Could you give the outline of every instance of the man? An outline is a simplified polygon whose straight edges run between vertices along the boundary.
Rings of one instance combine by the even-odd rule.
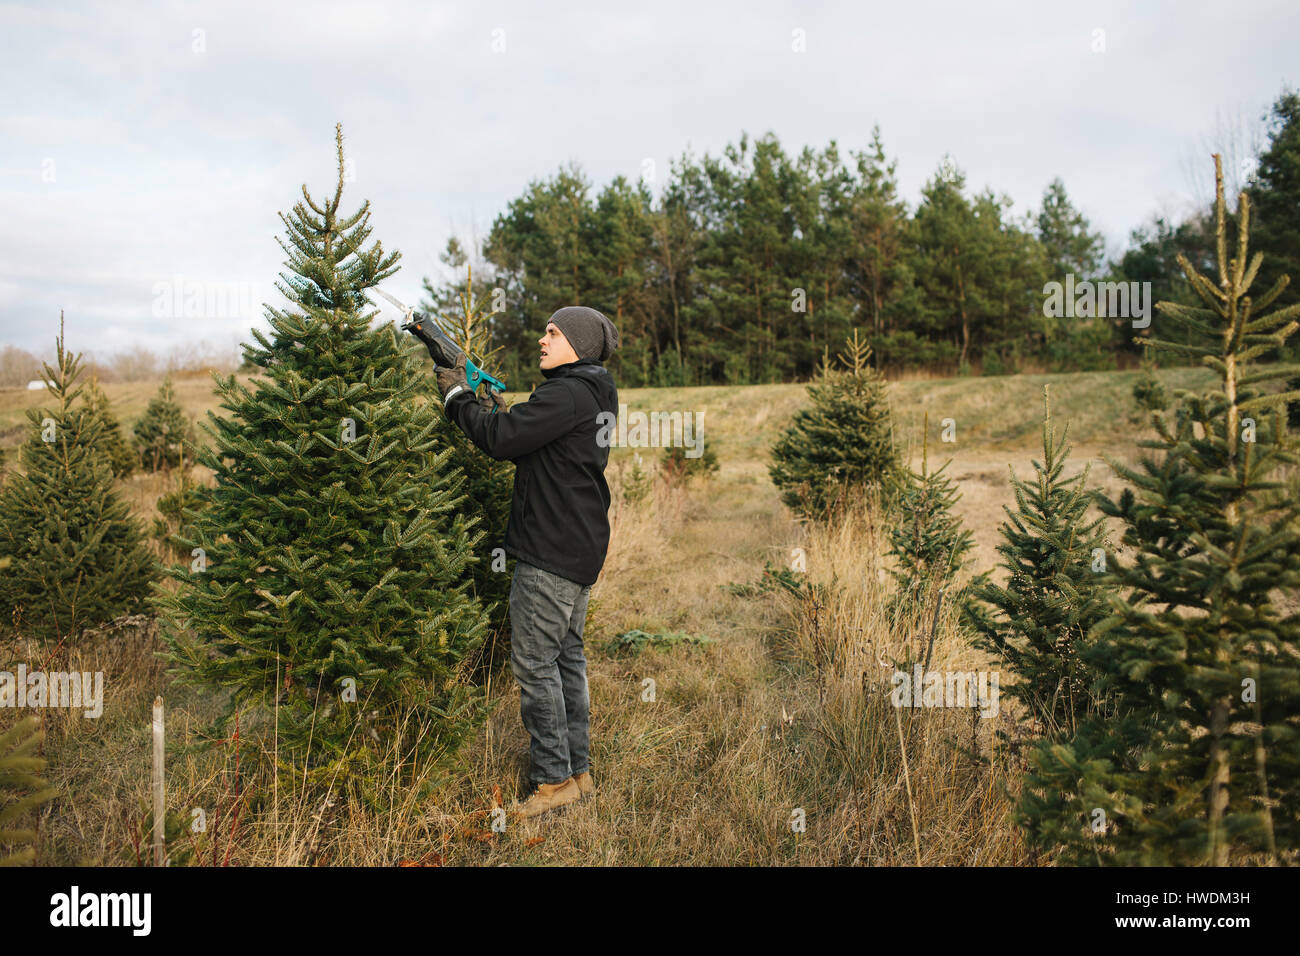
[[[519,808],[520,817],[532,817],[590,795],[594,788],[589,768],[589,700],[583,632],[590,588],[603,566],[608,546],[610,493],[604,475],[609,453],[608,442],[597,440],[602,431],[601,413],[617,413],[618,399],[613,378],[601,364],[619,345],[618,331],[602,313],[590,308],[572,305],[554,312],[540,341],[540,368],[546,379],[525,402],[506,411],[503,399],[491,392],[492,403],[476,401],[466,382],[464,365],[437,373],[446,413],[480,449],[495,459],[513,461],[517,467],[504,550],[517,560],[510,594],[511,666],[521,690],[521,719],[531,738],[529,779],[535,791]]]

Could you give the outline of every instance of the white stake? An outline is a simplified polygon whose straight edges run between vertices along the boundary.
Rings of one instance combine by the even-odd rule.
[[[153,706],[152,726],[153,760],[152,785],[153,791],[153,837],[154,865],[159,867],[166,866],[164,845],[165,835],[164,760],[164,731],[163,702],[161,696],[156,696]]]

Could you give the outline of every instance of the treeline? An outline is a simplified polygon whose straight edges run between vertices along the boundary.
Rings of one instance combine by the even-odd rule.
[[[221,347],[202,342],[180,344],[162,356],[141,345],[99,360],[90,354],[82,366],[88,379],[104,383],[139,382],[154,382],[168,375],[177,378],[205,375],[213,371],[228,373],[240,366],[240,360],[236,346]],[[5,345],[0,350],[0,388],[25,388],[29,382],[41,380],[44,362],[37,355],[12,345]]]
[[[772,134],[726,147],[721,157],[684,155],[672,163],[666,185],[656,198],[647,184],[618,177],[598,191],[575,164],[530,185],[496,220],[478,250],[452,238],[442,259],[459,276],[470,255],[480,260],[474,293],[488,297],[499,288],[494,326],[507,378],[523,383],[536,380],[536,340],[553,309],[566,304],[590,304],[614,318],[624,340],[611,365],[626,385],[759,384],[808,378],[856,327],[867,335],[877,367],[1001,373],[1036,367],[1059,371],[1114,368],[1142,351],[1131,318],[1044,317],[1044,285],[1067,278],[1151,283],[1152,301],[1195,301],[1174,257],[1181,250],[1199,267],[1209,267],[1214,246],[1210,210],[1179,223],[1159,219],[1132,234],[1129,247],[1116,261],[1104,261],[1102,238],[1073,204],[1059,178],[1046,187],[1040,208],[1024,218],[1012,215],[1010,199],[988,188],[975,193],[954,161],[944,157],[913,208],[899,197],[896,170],[876,129],[867,150],[843,153],[836,143],[790,155]],[[1272,107],[1270,140],[1250,185],[1258,246],[1276,270],[1298,272],[1300,98],[1287,90]],[[427,307],[453,309],[465,279],[435,284],[426,278]]]

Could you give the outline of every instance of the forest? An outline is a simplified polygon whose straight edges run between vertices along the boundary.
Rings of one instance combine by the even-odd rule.
[[[718,157],[685,153],[674,161],[657,198],[645,176],[636,184],[621,175],[598,189],[574,163],[530,184],[493,222],[485,239],[452,237],[441,257],[454,280],[425,279],[428,307],[450,309],[464,290],[466,261],[476,262],[475,295],[497,294],[494,330],[508,381],[533,382],[533,341],[557,302],[592,305],[611,316],[627,343],[610,364],[619,381],[631,387],[774,383],[807,380],[856,327],[869,339],[877,369],[940,374],[1099,371],[1136,366],[1145,330],[1126,317],[1049,316],[1049,284],[1076,281],[1149,283],[1148,303],[1197,301],[1174,257],[1181,252],[1199,269],[1211,269],[1214,251],[1212,203],[1178,222],[1156,215],[1131,234],[1124,252],[1106,261],[1103,239],[1075,205],[1059,177],[1046,188],[1036,212],[1013,216],[1009,197],[971,183],[952,157],[942,157],[914,207],[900,198],[897,171],[877,127],[866,150],[842,151],[836,143],[791,155],[771,133],[754,139],[744,133]],[[1265,257],[1265,286],[1282,273],[1300,274],[1300,233],[1294,215],[1300,196],[1294,169],[1300,142],[1300,95],[1287,89],[1274,101],[1268,118],[1269,144],[1249,165],[1245,186],[1256,214],[1252,240]],[[1293,287],[1280,304],[1298,301]]]

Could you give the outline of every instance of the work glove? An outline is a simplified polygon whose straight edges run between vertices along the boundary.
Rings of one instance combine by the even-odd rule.
[[[503,393],[489,387],[485,396],[479,399],[481,405],[490,412],[503,412],[507,411],[507,405]]]
[[[458,385],[461,390],[468,390],[466,367],[466,355],[462,352],[457,359],[456,365],[451,368],[438,367],[436,371],[437,382],[444,399],[444,408]]]

